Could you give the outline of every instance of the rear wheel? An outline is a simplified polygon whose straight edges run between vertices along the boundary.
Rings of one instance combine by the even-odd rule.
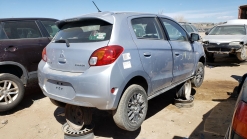
[[[0,112],[9,110],[13,108],[19,104],[23,98],[24,94],[24,86],[21,80],[17,77],[11,74],[5,73],[1,74],[0,75]]]
[[[120,101],[117,109],[113,111],[113,118],[117,126],[125,130],[130,131],[134,131],[138,129],[140,127],[146,116],[148,107],[148,102],[146,92],[140,85],[134,84],[132,85],[130,85],[125,91]]]

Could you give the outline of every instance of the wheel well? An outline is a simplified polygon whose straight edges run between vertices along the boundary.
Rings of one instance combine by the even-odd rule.
[[[206,61],[204,56],[202,56],[199,60],[199,62],[200,62],[204,63],[202,64],[205,65],[205,61]]]
[[[23,75],[23,71],[22,70],[19,66],[13,65],[0,65],[0,73],[7,73],[12,74],[20,78],[21,79]]]
[[[133,84],[137,84],[143,87],[147,94],[148,90],[148,85],[146,79],[141,76],[135,76],[137,77],[133,77],[126,85],[123,91],[124,92],[129,86]]]

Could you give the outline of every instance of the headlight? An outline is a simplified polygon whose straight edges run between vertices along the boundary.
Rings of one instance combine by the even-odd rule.
[[[229,45],[232,46],[240,45],[240,42],[230,42]]]

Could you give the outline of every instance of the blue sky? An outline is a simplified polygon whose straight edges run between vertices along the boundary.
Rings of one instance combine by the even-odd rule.
[[[216,22],[214,23],[225,21],[231,19],[236,19],[238,15],[238,7],[241,5],[247,5],[247,0],[93,0],[97,5],[101,11],[135,11],[140,12],[159,13],[162,11],[163,14],[172,17],[183,16],[187,21],[192,22]],[[63,19],[77,16],[93,12],[97,12],[97,10],[94,6],[91,0],[0,0],[0,18],[25,17],[46,17],[59,19]]]

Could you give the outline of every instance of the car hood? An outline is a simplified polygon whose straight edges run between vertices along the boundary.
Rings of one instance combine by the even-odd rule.
[[[247,41],[247,36],[245,35],[206,35],[203,39],[203,41],[207,41],[216,43],[218,42],[222,43],[226,43],[235,41],[244,42],[246,45]]]

